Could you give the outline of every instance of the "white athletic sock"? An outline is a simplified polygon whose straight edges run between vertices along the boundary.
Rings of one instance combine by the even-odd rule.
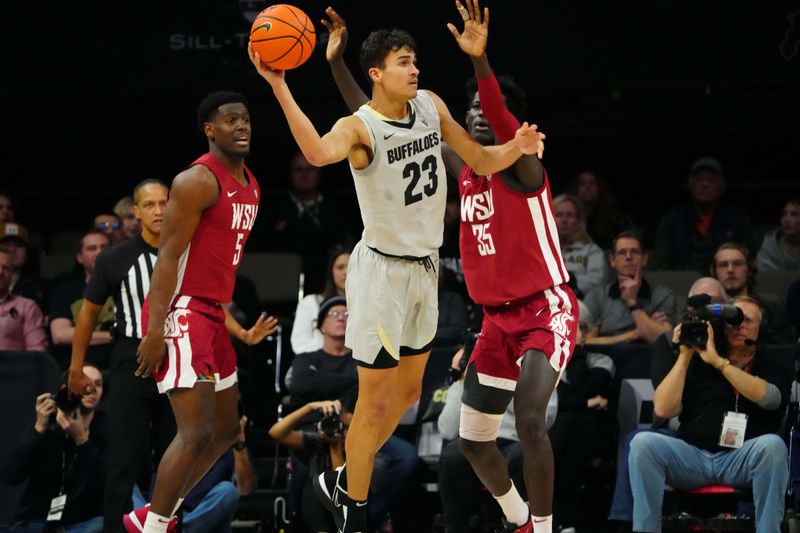
[[[169,518],[158,515],[149,510],[142,533],[166,533],[170,520]]]
[[[552,533],[552,514],[545,517],[541,517],[533,516],[533,533]]]
[[[184,500],[185,499],[181,497],[179,498],[178,498],[177,502],[171,514],[173,516],[176,514],[179,508]]]
[[[529,509],[527,504],[523,501],[516,488],[512,479],[510,490],[505,494],[501,496],[494,496],[501,507],[507,521],[512,524],[520,526],[525,524],[529,516]]]

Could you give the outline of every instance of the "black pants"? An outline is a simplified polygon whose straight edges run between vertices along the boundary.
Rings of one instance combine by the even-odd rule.
[[[580,489],[584,480],[584,473],[589,462],[593,459],[606,456],[609,452],[609,445],[611,441],[612,421],[608,412],[589,410],[585,411],[560,412],[549,432],[550,441],[554,456],[555,477],[554,482],[554,518],[558,525],[565,527],[581,525],[579,518],[585,514],[586,505],[580,501]]]
[[[150,377],[143,379],[134,375],[136,368],[136,351],[139,339],[116,339],[112,348],[108,403],[109,427],[109,453],[104,508],[104,532],[124,532],[121,517],[132,509],[131,495],[134,484],[140,479],[148,479],[150,473],[155,470],[160,459],[176,432],[174,417],[166,395],[159,394],[154,379]],[[149,490],[149,486],[142,486],[143,491]]]
[[[468,531],[469,518],[472,510],[477,508],[476,503],[480,494],[481,483],[469,462],[460,452],[458,443],[460,439],[456,438],[443,447],[439,460],[439,490],[442,503],[445,532],[450,533],[463,533]],[[509,470],[509,474],[522,497],[526,498],[524,478],[522,448],[519,442],[502,439],[498,439],[497,445],[505,457]]]

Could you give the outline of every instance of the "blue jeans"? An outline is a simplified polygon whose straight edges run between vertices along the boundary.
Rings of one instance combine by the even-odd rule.
[[[85,521],[65,527],[66,533],[102,533],[103,529],[103,516],[98,516]],[[46,523],[44,519],[39,521],[29,522],[24,525],[6,527],[0,526],[0,532],[7,533],[42,533]]]
[[[184,513],[182,520],[182,528],[185,533],[220,532],[230,532],[230,526],[238,506],[239,494],[234,484],[228,481],[222,481],[216,485],[208,492],[195,509]],[[134,486],[132,497],[134,508],[143,507],[146,503],[138,487]]]
[[[631,522],[633,514],[633,496],[629,473],[629,460],[631,440],[638,434],[642,432],[655,432],[670,436],[676,436],[675,432],[667,428],[656,429],[646,428],[640,428],[631,432],[626,436],[617,461],[617,472],[615,486],[610,508],[608,519]]]
[[[409,490],[409,484],[418,467],[419,462],[416,447],[402,438],[392,435],[376,454],[374,471],[370,486],[370,516],[379,523],[389,510],[398,494]]]
[[[634,495],[633,516],[633,531],[657,533],[661,531],[661,515],[665,483],[679,489],[692,489],[714,484],[720,484],[738,487],[752,487],[756,513],[756,528],[759,533],[779,533],[785,510],[785,497],[789,475],[787,446],[778,435],[768,434],[745,441],[742,448],[716,452],[709,452],[691,445],[680,439],[653,432],[640,432],[631,440],[629,461],[631,486]]]
[[[228,481],[222,481],[216,485],[208,492],[195,509],[184,513],[182,521],[183,533],[227,532],[231,531],[230,525],[237,509],[239,500],[239,494],[234,484]]]

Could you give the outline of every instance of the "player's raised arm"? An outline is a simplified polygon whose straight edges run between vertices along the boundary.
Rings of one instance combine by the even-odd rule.
[[[436,105],[440,118],[443,139],[478,175],[487,175],[501,171],[512,165],[524,154],[534,154],[543,149],[544,134],[537,131],[536,125],[529,126],[526,122],[518,129],[514,139],[502,145],[485,147],[476,142],[453,118],[443,101],[436,95],[428,91]]]
[[[270,85],[284,113],[293,136],[308,162],[318,167],[341,161],[347,156],[352,148],[358,144],[358,138],[355,117],[348,117],[339,120],[328,134],[320,136],[315,127],[296,102],[285,80],[285,72],[272,70],[261,63],[259,54],[253,50],[252,46],[248,46],[249,56],[257,71]]]
[[[481,110],[490,125],[498,143],[504,143],[514,138],[521,124],[508,108],[499,84],[491,69],[486,51],[488,39],[489,9],[485,8],[481,11],[478,0],[466,0],[466,7],[456,0],[456,7],[464,25],[463,31],[459,31],[451,22],[447,26],[459,47],[471,60],[477,79]],[[535,155],[527,155],[520,158],[514,165],[514,176],[525,185],[534,188],[540,187],[544,178],[544,170],[539,160],[543,153],[539,152]]]
[[[326,58],[330,66],[337,88],[345,101],[349,110],[354,112],[370,99],[360,87],[352,73],[344,61],[343,54],[346,47],[348,36],[347,26],[344,19],[331,7],[327,7],[326,12],[330,20],[321,19],[321,23],[327,28],[329,34],[326,50]]]

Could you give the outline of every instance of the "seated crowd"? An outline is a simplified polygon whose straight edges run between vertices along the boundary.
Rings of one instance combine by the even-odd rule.
[[[746,213],[724,199],[725,176],[719,161],[708,157],[693,162],[688,177],[689,198],[664,213],[649,247],[633,218],[621,210],[607,184],[591,169],[582,170],[553,202],[561,249],[580,307],[579,333],[573,356],[552,394],[546,424],[555,459],[554,521],[562,532],[603,530],[597,520],[621,531],[661,532],[666,489],[689,490],[716,484],[751,488],[757,531],[778,532],[783,521],[790,470],[785,427],[800,421],[785,419],[795,372],[794,356],[781,358],[764,346],[797,346],[800,329],[800,198],[785,200],[778,226],[754,240]],[[148,499],[157,463],[176,428],[168,406],[151,385],[132,379],[138,322],[135,290],[146,295],[168,186],[156,180],[145,180],[127,197],[94,218],[75,244],[73,269],[47,280],[40,276],[40,241],[16,220],[11,196],[0,192],[0,352],[45,352],[66,372],[76,351],[86,350],[82,372],[94,385],[92,393],[69,405],[53,391],[41,391],[30,406],[32,425],[19,434],[5,436],[16,443],[1,467],[7,485],[26,487],[8,531],[41,531],[55,523],[67,531],[122,531],[121,516]],[[287,450],[285,465],[293,531],[336,531],[331,518],[312,493],[311,476],[344,463],[348,426],[356,398],[357,366],[344,342],[348,315],[345,279],[356,228],[320,190],[317,172],[299,153],[290,162],[291,190],[274,201],[278,204],[253,240],[254,251],[290,251],[302,256],[307,266],[306,293],[283,325],[291,348],[289,369],[281,376],[280,418],[269,428],[249,422],[245,412],[257,408],[243,400],[239,439],[183,501],[177,527],[184,531],[230,531],[241,498],[272,484],[253,464],[267,457],[248,450],[249,437],[259,431]],[[430,366],[451,371],[425,377],[435,394],[426,394],[377,454],[369,510],[371,531],[483,531],[501,521],[457,442],[464,365],[481,322],[480,308],[468,299],[456,250],[443,250],[440,272],[438,332]],[[616,414],[620,379],[649,377],[653,386],[653,424],[619,435]],[[521,495],[526,496],[513,401],[504,414],[497,442]],[[249,280],[242,278],[229,310],[245,328],[237,338],[238,347],[247,346],[260,311]],[[434,422],[436,502],[432,509],[418,507],[431,478],[418,452],[421,421]],[[109,256],[136,240],[142,269],[115,273]],[[772,270],[797,271],[792,285],[761,292],[757,273]],[[696,272],[687,295],[659,279],[658,270]],[[630,375],[621,346],[632,346],[649,374]],[[596,513],[586,513],[584,495],[605,485],[609,498],[596,497]],[[717,318],[704,313],[715,304],[728,311]],[[699,328],[691,312],[708,321]],[[593,490],[592,476],[602,479]]]

